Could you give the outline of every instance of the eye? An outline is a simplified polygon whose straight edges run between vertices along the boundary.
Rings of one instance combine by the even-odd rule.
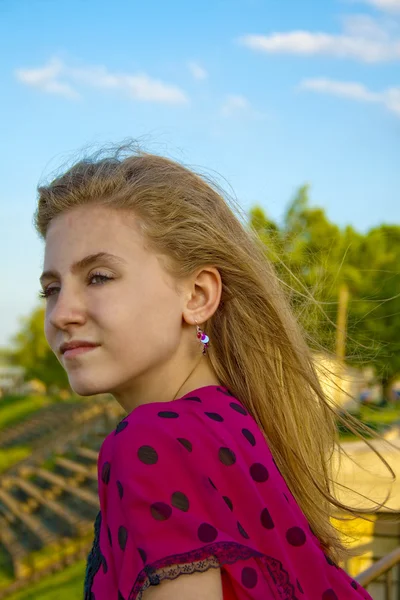
[[[103,274],[99,273],[95,273],[90,275],[89,280],[90,281],[97,278],[99,279],[101,283],[105,283],[105,282],[110,280],[113,279],[113,278]]]
[[[39,298],[45,298],[45,299],[53,295],[52,291],[57,290],[60,288],[50,287],[49,287],[38,293]]]
[[[95,285],[103,284],[113,279],[113,278],[107,275],[100,273],[92,273],[88,278],[88,282],[91,283],[94,279],[98,279],[101,281]],[[38,294],[40,298],[47,298],[54,295],[54,292],[59,291],[60,288],[56,286],[52,286],[45,289]]]

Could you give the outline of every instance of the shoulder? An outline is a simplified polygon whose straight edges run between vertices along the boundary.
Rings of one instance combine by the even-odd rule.
[[[114,481],[121,496],[120,490],[125,489],[124,502],[140,502],[145,498],[167,503],[166,490],[170,490],[178,504],[187,502],[185,498],[197,496],[199,502],[211,507],[217,490],[224,490],[228,507],[233,503],[229,499],[243,496],[240,501],[244,507],[248,501],[248,494],[251,487],[267,486],[278,489],[278,472],[265,439],[254,419],[244,407],[242,403],[225,389],[215,386],[196,390],[171,403],[154,403],[140,406],[118,424],[116,429],[105,439],[106,449],[99,459],[99,489],[104,491]]]
[[[127,455],[132,456],[144,455],[149,461],[152,454],[155,460],[160,451],[177,456],[187,456],[187,452],[191,453],[192,459],[199,457],[209,449],[214,453],[222,448],[229,448],[234,452],[244,453],[248,455],[266,446],[264,437],[253,418],[238,399],[225,387],[212,385],[199,388],[172,402],[155,402],[139,406],[120,422],[116,428],[104,441],[104,456],[112,456],[113,460],[122,458]]]
[[[230,423],[238,417],[238,415],[251,417],[241,402],[225,387],[212,385],[199,388],[190,392],[177,400],[169,402],[155,402],[139,406],[120,422],[115,431],[115,436],[126,430],[138,432],[143,428],[150,428],[157,431],[161,430],[167,431],[185,422],[191,425],[200,424],[206,429],[215,428],[217,423],[222,424],[219,429],[226,427],[226,423]]]

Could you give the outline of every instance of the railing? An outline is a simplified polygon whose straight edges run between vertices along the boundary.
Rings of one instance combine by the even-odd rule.
[[[398,600],[400,597],[400,580],[397,581],[398,590],[397,593],[397,598],[394,597],[393,592],[393,567],[400,564],[400,546],[384,557],[383,557],[370,567],[355,578],[358,583],[367,589],[369,584],[375,582],[381,575],[385,575],[385,600]]]

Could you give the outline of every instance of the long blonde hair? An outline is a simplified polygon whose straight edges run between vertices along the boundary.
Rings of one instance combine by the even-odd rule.
[[[138,220],[149,250],[163,256],[163,267],[178,281],[188,277],[200,267],[209,265],[218,268],[222,281],[222,293],[220,305],[210,320],[202,327],[210,338],[209,359],[219,380],[241,400],[253,416],[264,434],[276,462],[291,491],[328,556],[335,561],[343,559],[348,553],[331,521],[334,507],[356,514],[354,510],[338,501],[332,494],[331,460],[336,438],[336,411],[324,394],[315,370],[310,350],[272,265],[266,256],[265,247],[255,232],[242,223],[235,201],[224,197],[217,186],[178,163],[163,157],[142,152],[128,146],[120,148],[105,156],[99,152],[91,158],[79,161],[49,184],[38,187],[39,195],[34,224],[40,236],[45,239],[49,224],[58,215],[84,204],[101,204],[117,209],[131,210]]]

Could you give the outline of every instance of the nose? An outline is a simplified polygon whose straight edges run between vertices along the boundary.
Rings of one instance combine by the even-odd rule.
[[[67,329],[70,325],[80,325],[85,323],[86,319],[86,310],[83,301],[79,296],[75,290],[68,289],[65,285],[57,294],[54,302],[50,309],[48,316],[48,320],[53,327],[57,329],[63,330]]]

